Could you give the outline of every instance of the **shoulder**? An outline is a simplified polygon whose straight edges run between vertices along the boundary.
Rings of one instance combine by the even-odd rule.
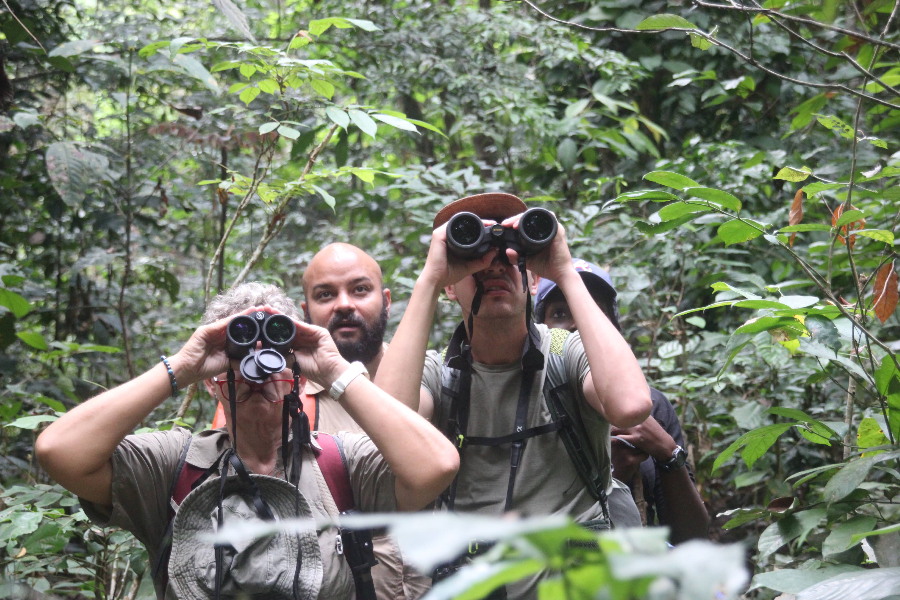
[[[180,453],[192,437],[192,433],[187,429],[178,427],[171,430],[141,433],[126,436],[120,444],[118,450],[132,454],[140,454],[156,456],[163,456]]]

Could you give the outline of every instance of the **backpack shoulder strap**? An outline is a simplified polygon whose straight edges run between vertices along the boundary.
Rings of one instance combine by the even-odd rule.
[[[341,441],[335,436],[319,432],[317,440],[323,451],[316,456],[317,462],[337,507],[338,511],[341,513],[355,509],[355,505],[348,471]]]
[[[561,329],[551,329],[551,343],[543,391],[544,401],[554,421],[560,421],[562,425],[560,431],[567,453],[591,496],[599,502],[605,518],[609,520],[608,504],[605,483],[605,471],[592,451],[591,437],[585,424],[575,395],[570,390],[568,373],[563,352],[570,335],[569,331]]]

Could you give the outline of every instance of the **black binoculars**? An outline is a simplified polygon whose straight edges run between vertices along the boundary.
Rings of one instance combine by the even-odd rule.
[[[245,380],[256,383],[261,383],[271,375],[279,373],[286,368],[285,354],[289,354],[296,332],[296,326],[291,318],[283,314],[271,314],[261,311],[257,311],[248,315],[235,316],[229,323],[226,330],[226,354],[229,358],[241,360],[240,373]],[[256,346],[261,340],[262,348],[257,350]]]
[[[447,247],[450,253],[461,259],[476,259],[485,255],[492,246],[499,248],[501,260],[507,263],[506,248],[517,251],[520,257],[536,254],[551,244],[557,233],[558,225],[554,213],[543,208],[533,208],[526,211],[521,217],[518,229],[503,226],[499,223],[489,226],[484,224],[481,217],[469,212],[459,212],[449,220],[447,228]]]

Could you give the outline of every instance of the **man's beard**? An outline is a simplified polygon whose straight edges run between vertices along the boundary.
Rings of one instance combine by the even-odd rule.
[[[350,362],[359,361],[366,364],[376,357],[381,350],[388,318],[388,309],[384,302],[380,317],[370,326],[360,317],[355,314],[345,316],[335,315],[329,323],[327,328],[331,334],[338,328],[349,325],[358,326],[362,337],[357,341],[342,341],[335,338],[335,343],[340,353],[344,359]]]

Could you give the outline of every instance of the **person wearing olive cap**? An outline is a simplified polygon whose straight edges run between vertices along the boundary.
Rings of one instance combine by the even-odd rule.
[[[649,387],[629,346],[595,303],[573,267],[563,226],[545,249],[527,258],[527,290],[523,288],[517,252],[509,247],[503,255],[494,247],[481,257],[464,261],[447,251],[447,224],[454,215],[469,211],[489,224],[516,229],[527,206],[513,194],[487,193],[452,201],[437,214],[425,266],[417,279],[407,308],[376,375],[375,384],[425,415],[457,444],[461,459],[460,475],[439,499],[439,508],[494,516],[513,511],[522,515],[568,515],[578,522],[599,529],[609,528],[606,493],[612,487],[608,452],[610,424],[627,428],[645,421],[651,407]],[[544,276],[558,282],[571,305],[580,333],[549,329],[530,320],[531,297]],[[461,308],[463,319],[444,354],[426,350],[438,299],[442,291]],[[540,574],[506,586],[507,598],[536,598]],[[591,468],[582,470],[567,448],[574,436],[581,441]],[[559,410],[567,410],[568,419],[559,419]]]
[[[652,411],[649,419],[631,428],[612,428],[611,453],[615,476],[627,483],[645,510],[644,523],[666,525],[671,529],[670,542],[678,543],[691,539],[708,537],[709,516],[693,482],[693,475],[685,461],[683,432],[673,406],[663,393],[651,386]],[[535,299],[535,320],[550,327],[576,331],[577,327],[567,300],[557,285],[548,278],[540,282]],[[621,331],[615,288],[608,273],[598,266],[581,259],[573,259],[573,266],[585,283],[594,301],[617,329]],[[611,498],[612,521],[616,524],[617,508]]]

